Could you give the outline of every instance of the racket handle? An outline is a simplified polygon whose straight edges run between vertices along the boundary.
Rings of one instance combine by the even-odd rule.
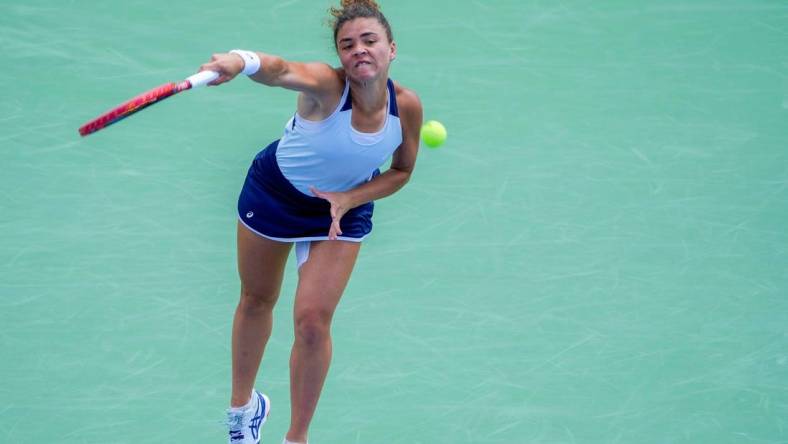
[[[191,84],[192,88],[195,88],[207,85],[209,83],[219,77],[219,73],[214,71],[202,71],[189,77],[185,80]]]

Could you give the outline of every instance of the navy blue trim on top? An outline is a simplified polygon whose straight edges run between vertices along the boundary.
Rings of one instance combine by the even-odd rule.
[[[387,87],[389,94],[389,113],[395,117],[399,117],[395,88],[392,80],[388,78],[387,83]],[[345,101],[340,111],[346,111],[352,109],[352,90],[348,87],[348,93]]]
[[[345,102],[342,107],[340,111],[346,111],[351,109],[352,107],[352,92],[350,88],[348,86],[348,93]]]
[[[396,99],[396,94],[393,82],[391,79],[388,79],[387,84],[389,91],[390,96],[389,100],[390,106],[390,111],[389,109],[390,114],[396,117],[399,117],[398,111],[398,107]]]

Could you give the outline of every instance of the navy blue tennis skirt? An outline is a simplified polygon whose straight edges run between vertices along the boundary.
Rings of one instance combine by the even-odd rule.
[[[257,154],[249,170],[238,201],[238,209],[239,219],[249,228],[263,236],[275,240],[291,242],[313,240],[326,240],[331,223],[330,205],[326,200],[302,193],[291,184],[281,172],[276,159],[276,151],[280,140],[276,140]],[[353,241],[360,241],[371,232],[374,203],[370,202],[348,211],[341,219],[340,226],[343,233],[338,239]],[[379,174],[377,170],[373,176]]]

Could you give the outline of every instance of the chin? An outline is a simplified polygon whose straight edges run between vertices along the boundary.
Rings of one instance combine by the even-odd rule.
[[[379,71],[371,71],[365,70],[361,72],[355,71],[345,71],[351,73],[350,78],[359,82],[366,83],[376,80],[381,77],[383,73]]]

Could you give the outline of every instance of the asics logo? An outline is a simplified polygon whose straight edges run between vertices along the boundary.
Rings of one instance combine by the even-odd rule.
[[[259,429],[261,425],[263,416],[263,408],[264,400],[261,395],[257,392],[258,400],[257,409],[255,415],[251,420],[249,428],[252,434],[253,439],[258,440]]]

